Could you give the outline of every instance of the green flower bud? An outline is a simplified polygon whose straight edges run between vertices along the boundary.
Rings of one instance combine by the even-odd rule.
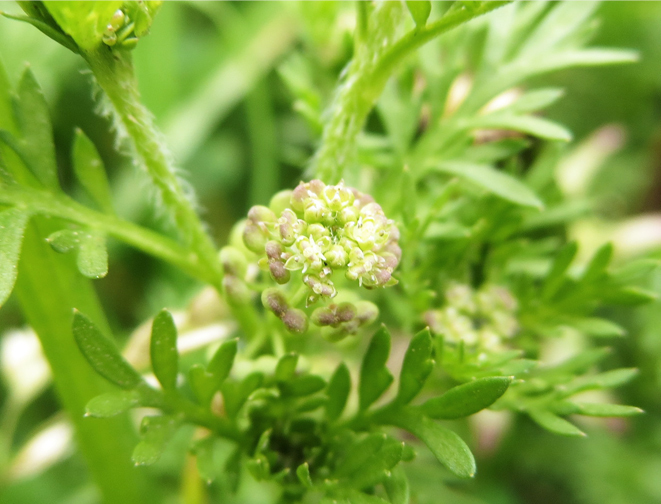
[[[274,212],[267,207],[259,205],[251,207],[248,213],[248,217],[251,221],[267,223],[271,224],[276,222],[277,218]]]
[[[330,249],[325,253],[326,260],[331,267],[338,268],[342,268],[347,264],[348,260],[348,255],[343,247],[339,245],[332,245]]]
[[[248,220],[245,225],[243,232],[243,240],[246,247],[253,252],[260,254],[264,252],[264,248],[269,237],[269,233],[263,224],[261,225],[252,220]]]
[[[241,251],[231,246],[227,246],[222,248],[219,255],[221,264],[226,275],[232,275],[242,279],[246,276],[248,264],[244,255]]]
[[[289,190],[284,190],[275,194],[271,199],[269,204],[269,208],[277,215],[282,214],[285,210],[289,208],[290,204],[291,198],[293,191]]]

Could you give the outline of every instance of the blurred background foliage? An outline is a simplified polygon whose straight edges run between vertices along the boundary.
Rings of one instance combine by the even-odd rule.
[[[316,125],[297,112],[289,90],[310,81],[328,97],[339,73],[351,56],[354,4],[347,2],[166,2],[149,34],[134,52],[142,97],[164,133],[183,174],[198,194],[200,206],[218,244],[225,244],[231,227],[254,204],[266,204],[271,194],[299,182],[319,135]],[[433,485],[438,466],[421,454],[409,476],[421,502],[518,504],[523,503],[661,503],[661,313],[659,301],[637,310],[611,314],[616,321],[629,328],[629,336],[615,343],[613,365],[640,368],[641,376],[619,392],[621,402],[644,408],[648,414],[626,421],[603,423],[585,440],[557,438],[522,417],[476,418],[493,426],[493,439],[474,439],[480,472],[474,481]],[[617,235],[624,220],[645,214],[645,254],[661,258],[661,2],[605,2],[599,9],[600,26],[595,45],[639,50],[640,63],[605,68],[573,69],[542,77],[545,86],[565,87],[567,96],[549,109],[548,117],[568,126],[578,143],[594,141],[596,131],[610,124],[606,137],[619,148],[606,160],[588,190],[598,203],[598,217],[571,230],[581,242],[596,245]],[[52,113],[59,166],[64,188],[71,179],[70,152],[75,127],[81,127],[98,147],[108,169],[117,208],[122,217],[168,232],[168,225],[152,209],[144,173],[131,168],[129,159],[117,153],[109,123],[94,112],[92,89],[83,61],[29,26],[0,17],[0,55],[14,84],[28,61],[43,89]],[[125,335],[163,306],[183,307],[200,286],[175,269],[116,242],[110,242],[110,275],[95,283],[115,334]],[[69,448],[62,459],[42,467],[19,469],[0,478],[0,503],[41,503],[95,503],[98,495],[88,479],[82,457]],[[200,502],[197,475],[183,440],[150,470],[161,481],[165,502]],[[23,445],[45,421],[57,426],[60,414],[54,392],[45,384],[17,419],[1,418],[0,429],[15,421],[14,448]],[[23,325],[17,306],[12,299],[0,312],[0,326],[3,330]],[[301,53],[312,60],[315,72],[297,63]],[[621,255],[639,255],[639,248],[623,245]],[[661,295],[661,272],[651,279],[655,291]],[[307,102],[323,110],[327,104],[312,95]],[[6,379],[0,390],[1,403],[9,399]],[[0,9],[16,13],[16,5],[0,1]],[[238,496],[237,502],[258,502],[257,496]],[[517,422],[515,426],[498,430],[500,422]],[[11,447],[0,445],[3,459]],[[505,432],[494,451],[495,437]]]

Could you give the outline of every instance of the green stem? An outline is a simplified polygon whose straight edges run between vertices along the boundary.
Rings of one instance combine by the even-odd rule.
[[[216,248],[198,216],[190,197],[185,190],[172,165],[171,155],[163,143],[162,135],[155,129],[150,112],[141,104],[130,53],[112,50],[104,45],[96,50],[83,54],[99,84],[112,104],[118,120],[116,125],[120,133],[125,133],[130,139],[138,159],[145,168],[159,192],[163,203],[172,215],[178,229],[190,244],[192,250],[206,269],[214,272],[215,279],[210,283],[219,289],[222,272],[217,256]]]
[[[217,278],[216,272],[208,268],[206,264],[201,264],[198,256],[169,238],[112,215],[101,213],[84,206],[67,196],[60,193],[56,194],[42,190],[21,188],[17,186],[5,187],[0,194],[0,203],[24,207],[32,213],[48,215],[65,219],[106,233],[149,254],[164,260],[178,267],[197,279],[213,284]]]

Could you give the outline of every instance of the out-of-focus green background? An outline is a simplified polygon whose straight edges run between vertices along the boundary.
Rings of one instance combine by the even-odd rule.
[[[295,69],[297,52],[313,54],[320,71],[313,79],[323,89],[332,90],[335,77],[351,56],[352,3],[346,2],[167,2],[158,14],[150,35],[141,41],[134,54],[142,96],[167,139],[179,167],[199,197],[199,205],[217,242],[223,244],[233,223],[244,215],[250,204],[265,203],[276,190],[297,183],[319,136],[292,107],[292,98],[282,80],[282,64]],[[661,313],[659,301],[632,314],[621,314],[636,330],[617,345],[618,364],[640,368],[641,376],[622,392],[623,403],[643,407],[648,413],[625,424],[614,424],[584,440],[556,438],[528,422],[517,421],[494,456],[485,451],[478,458],[479,474],[474,482],[460,483],[452,494],[420,482],[421,496],[436,496],[435,502],[641,504],[661,502]],[[547,115],[569,127],[579,143],[607,124],[624,139],[620,150],[610,157],[589,190],[600,203],[600,218],[611,223],[639,214],[649,215],[649,237],[661,235],[661,4],[657,2],[605,2],[600,9],[601,27],[595,45],[637,49],[641,55],[639,64],[595,69],[567,70],[543,79],[545,84],[565,87],[568,93]],[[63,184],[71,180],[69,156],[74,128],[79,126],[95,141],[107,166],[119,215],[168,233],[168,224],[154,211],[146,180],[116,149],[109,122],[96,114],[92,86],[82,60],[29,26],[0,17],[0,55],[13,83],[29,63],[43,88],[51,110]],[[113,241],[109,276],[95,283],[116,335],[126,334],[162,306],[183,306],[200,286],[168,266]],[[89,482],[82,459],[74,451],[41,470],[33,469],[0,478],[0,503],[95,503],[96,493]],[[14,448],[26,442],[44,420],[57,419],[58,407],[53,391],[47,386],[20,416]],[[178,502],[182,447],[156,467],[172,502]],[[0,312],[0,331],[22,326],[21,315],[12,300]],[[17,5],[0,1],[0,9],[17,13]],[[7,399],[7,381],[0,386],[0,403]],[[653,287],[661,294],[661,273],[656,276]],[[430,461],[430,471],[439,469]]]

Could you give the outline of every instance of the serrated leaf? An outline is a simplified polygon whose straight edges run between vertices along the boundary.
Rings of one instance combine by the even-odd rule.
[[[337,420],[341,415],[346,405],[351,387],[351,377],[347,366],[343,361],[337,368],[330,380],[326,393],[328,397],[328,401],[326,405],[326,416],[331,421]]]
[[[569,324],[580,331],[591,336],[600,337],[620,337],[626,335],[626,330],[617,324],[606,319],[593,317],[589,318],[573,319]]]
[[[177,349],[177,330],[172,315],[164,308],[154,319],[152,326],[150,345],[150,354],[152,369],[156,377],[162,386],[164,390],[175,390],[177,381],[179,355]]]
[[[171,417],[167,416],[157,416],[153,417],[145,417],[141,424],[142,439],[135,448],[132,455],[133,462],[137,465],[150,465],[154,463],[159,459],[165,448],[167,443],[174,433],[178,425],[177,421]]]
[[[237,351],[238,345],[238,339],[234,339],[222,343],[212,358],[207,367],[207,372],[212,376],[216,388],[219,388],[220,386],[229,375],[232,368]]]
[[[543,410],[529,410],[529,415],[538,425],[551,432],[565,436],[580,437],[587,435],[574,425],[566,420],[550,412]]]
[[[276,366],[275,376],[277,381],[285,381],[289,380],[294,376],[299,357],[298,354],[290,353],[280,358]]]
[[[308,488],[312,488],[313,484],[310,474],[308,462],[305,462],[297,467],[296,474],[299,480],[304,487]]]
[[[386,423],[406,430],[423,441],[438,460],[452,472],[459,477],[474,477],[476,470],[476,466],[474,458],[466,443],[454,432],[442,426],[425,416],[409,409],[394,412],[384,419]]]
[[[459,161],[445,161],[433,167],[438,171],[458,176],[506,200],[519,205],[542,209],[544,206],[542,202],[533,191],[522,182],[507,173],[498,170],[488,165],[461,162]]]
[[[25,69],[17,87],[18,98],[17,115],[22,138],[19,143],[21,149],[18,153],[26,163],[27,167],[45,187],[52,190],[58,190],[59,186],[55,156],[55,151],[48,108],[43,93],[29,67]]]
[[[391,475],[384,480],[383,484],[391,504],[409,504],[410,498],[409,482],[405,473],[401,468],[401,466],[397,466],[391,471]]]
[[[85,190],[98,206],[102,210],[107,213],[113,213],[111,195],[104,165],[95,146],[82,130],[76,129],[75,138],[73,148],[73,168],[77,178]]]
[[[134,368],[122,357],[114,343],[104,335],[100,331],[87,317],[75,309],[72,328],[74,338],[80,350],[95,371],[108,380],[125,389],[134,389],[143,382],[142,378]]]
[[[77,266],[80,272],[85,276],[92,279],[97,279],[105,277],[108,271],[108,254],[104,236],[95,232],[88,233],[80,233],[80,243],[77,258]]]
[[[624,417],[633,416],[644,413],[642,409],[632,406],[603,403],[583,403],[579,402],[573,404],[577,409],[576,413],[582,415],[600,417]]]
[[[528,134],[544,139],[551,140],[564,141],[569,142],[572,138],[571,132],[564,127],[550,120],[535,116],[527,115],[522,115],[500,112],[477,117],[469,121],[467,126],[471,129],[499,129],[516,131]]]
[[[407,0],[406,3],[407,7],[413,18],[417,28],[423,28],[426,24],[431,12],[431,2],[427,0],[426,1],[414,0]]]
[[[100,395],[94,398],[87,403],[85,416],[100,417],[112,417],[140,404],[140,394],[134,390],[123,390],[121,391],[114,391]]]
[[[428,416],[435,419],[455,419],[468,416],[488,407],[504,394],[512,381],[510,377],[486,377],[463,384],[453,388],[444,394],[429,400],[420,406],[421,411]]]
[[[122,7],[123,1],[86,2],[70,1],[43,1],[44,4],[59,26],[64,32],[71,36],[78,46],[85,51],[90,51],[100,45],[105,30],[116,10]]]
[[[17,278],[18,264],[24,234],[29,218],[29,214],[22,209],[14,208],[0,212],[0,306],[3,305],[11,293]]]
[[[542,291],[542,295],[544,299],[549,299],[555,294],[562,283],[565,274],[577,253],[578,247],[577,242],[569,242],[560,249],[555,258],[553,264],[549,273],[545,279]]]
[[[80,232],[69,229],[64,229],[56,231],[49,236],[47,240],[50,246],[58,253],[67,253],[77,249],[80,243]]]
[[[534,90],[524,94],[513,103],[509,108],[507,109],[519,114],[534,112],[545,108],[552,104],[564,95],[564,90],[559,88],[545,88],[543,89]]]
[[[387,369],[386,364],[390,353],[391,339],[390,334],[385,326],[381,326],[377,331],[373,337],[363,359],[360,372],[359,397],[360,411],[365,410],[383,394],[393,381],[393,377]]]
[[[400,376],[399,390],[396,400],[398,404],[407,404],[420,392],[433,368],[435,362],[431,359],[432,349],[432,340],[429,328],[426,328],[418,333],[412,338],[404,358]]]

